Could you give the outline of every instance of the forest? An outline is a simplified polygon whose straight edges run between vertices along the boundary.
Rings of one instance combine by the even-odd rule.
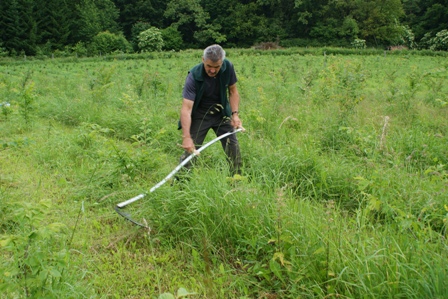
[[[212,43],[218,43],[228,48],[249,48],[268,42],[283,47],[318,47],[322,46],[390,48],[396,46],[412,49],[448,50],[448,0],[236,0],[72,0],[1,0],[0,5],[0,56],[39,56],[75,54],[81,56],[90,56],[117,52],[126,53],[153,51],[176,51],[184,49],[198,49]]]

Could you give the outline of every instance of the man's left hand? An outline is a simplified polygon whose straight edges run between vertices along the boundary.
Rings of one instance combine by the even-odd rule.
[[[239,117],[238,114],[234,114],[233,116],[232,114],[231,120],[231,124],[235,129],[242,128],[242,122]]]

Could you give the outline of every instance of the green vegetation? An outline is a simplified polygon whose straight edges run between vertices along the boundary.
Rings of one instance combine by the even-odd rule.
[[[414,0],[410,1],[392,0],[348,1],[284,0],[144,0],[79,0],[71,1],[49,0],[1,0],[0,5],[0,57],[6,55],[14,57],[34,56],[43,57],[61,56],[75,53],[79,56],[95,56],[113,53],[117,51],[128,52],[131,46],[135,52],[164,49],[170,51],[184,49],[200,49],[217,42],[226,48],[247,48],[266,43],[274,43],[276,47],[366,47],[379,49],[401,47],[416,49],[447,50],[448,2],[438,0]],[[163,41],[159,41],[161,32]]]
[[[448,252],[446,232],[448,220],[448,86],[448,63],[444,56],[422,56],[410,51],[395,51],[393,55],[356,49],[352,54],[336,49],[273,50],[228,50],[228,57],[236,66],[241,97],[241,117],[247,132],[239,134],[244,162],[244,176],[229,178],[225,158],[219,145],[213,145],[202,153],[187,181],[168,183],[124,209],[139,221],[146,221],[151,229],[138,228],[112,211],[116,204],[148,190],[174,169],[182,152],[177,124],[181,100],[181,92],[187,70],[200,60],[201,51],[150,53],[84,59],[70,58],[40,60],[2,61],[0,68],[0,298],[417,298],[448,298]]]

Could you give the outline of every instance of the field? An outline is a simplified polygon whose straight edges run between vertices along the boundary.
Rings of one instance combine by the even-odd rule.
[[[232,49],[227,55],[236,67],[241,98],[240,113],[246,132],[238,133],[244,164],[243,176],[230,177],[222,148],[216,143],[201,153],[192,172],[181,182],[171,181],[124,209],[139,221],[147,222],[150,229],[138,227],[117,214],[113,209],[116,204],[149,190],[175,168],[181,154],[181,133],[177,130],[182,88],[187,71],[200,60],[201,52],[192,50],[180,52],[111,57],[0,61],[0,298],[297,298],[448,298],[448,246],[446,238],[448,221],[448,60],[444,57],[381,53],[370,55],[336,55],[319,51],[303,54],[279,50],[270,52]]]

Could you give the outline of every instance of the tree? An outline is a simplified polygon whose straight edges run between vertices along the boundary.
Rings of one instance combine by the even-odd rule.
[[[41,45],[45,44],[49,46],[50,50],[55,49],[62,49],[70,43],[70,38],[73,21],[73,13],[72,13],[74,6],[66,1],[62,0],[34,0],[35,10],[34,18],[37,20],[38,34],[39,32],[38,44]]]
[[[131,42],[134,49],[136,51],[138,50],[138,46],[139,38],[140,33],[152,27],[150,23],[146,22],[139,21],[135,23],[134,23],[132,27],[131,34]]]
[[[297,9],[297,14],[296,16],[299,26],[297,29],[297,37],[308,37],[311,30],[318,21],[317,13],[319,10],[326,2],[322,0],[313,1],[311,0],[294,0],[294,8]]]
[[[170,24],[166,24],[163,15],[167,5],[167,0],[113,0],[116,6],[119,10],[119,18],[118,20],[123,29],[123,31],[127,39],[131,39],[133,34],[132,29],[136,23],[140,22],[149,24],[158,28],[162,28]]]
[[[33,17],[34,13],[34,6],[32,0],[3,0],[1,4],[2,11],[1,26],[2,39],[5,47],[9,52],[23,52],[27,55],[34,55],[36,52],[36,45],[38,41],[37,28],[37,20]]]
[[[252,46],[259,41],[259,35],[262,30],[263,26],[263,17],[258,13],[256,3],[252,3],[244,4],[238,3],[232,10],[227,21],[226,26],[226,31],[228,31],[228,42],[234,45],[245,47]]]
[[[310,43],[346,46],[351,44],[354,40],[365,40],[367,45],[383,46],[394,44],[403,44],[411,47],[416,43],[421,47],[428,48],[435,43],[443,46],[445,34],[443,30],[448,29],[448,0],[168,0],[0,0],[0,42],[8,53],[32,55],[76,45],[85,49],[99,33],[107,31],[118,36],[123,36],[132,42],[134,49],[138,51],[138,35],[151,27],[160,28],[165,44],[164,49],[179,49],[183,47],[201,48],[213,43],[219,43],[226,47],[248,47],[260,42],[283,41],[290,39],[289,45]]]
[[[174,27],[170,26],[162,30],[162,38],[164,42],[163,50],[173,50],[177,51],[181,49],[183,45],[183,41],[181,33]]]
[[[108,31],[112,33],[119,33],[120,31],[118,23],[116,21],[119,15],[119,12],[115,6],[114,3],[109,0],[81,0],[79,4],[76,6],[77,12],[77,26],[78,30],[77,33],[78,41],[88,42],[101,31]]]
[[[226,41],[226,36],[220,33],[221,25],[214,23],[209,23],[210,16],[203,8],[200,3],[200,0],[169,0],[164,16],[171,21],[171,25],[179,31],[185,39],[184,42],[191,47],[199,47],[201,48],[211,43],[220,43]]]
[[[281,39],[289,37],[295,37],[297,33],[297,29],[299,25],[296,17],[298,12],[295,6],[294,1],[290,0],[260,0],[256,2],[261,6],[264,17],[265,15],[268,19],[268,23],[271,30],[267,30],[272,32],[269,34],[276,39],[279,38]],[[278,32],[274,35],[274,30]],[[281,31],[275,28],[281,28]]]
[[[393,43],[398,40],[399,40],[403,29],[399,22],[404,13],[400,0],[368,0],[366,1],[359,1],[354,14],[359,25],[360,31],[360,37],[376,45],[387,44]]]
[[[294,0],[295,7],[297,10],[297,17],[300,27],[298,26],[299,36],[310,37],[333,43],[339,40],[343,39],[347,42],[359,37],[375,44],[384,43],[388,43],[396,39],[400,36],[402,29],[399,23],[400,17],[404,15],[400,0],[349,0],[343,1],[321,0]]]
[[[447,28],[448,28],[448,0],[403,0],[403,8],[406,13],[406,16],[403,21],[405,24],[409,25],[413,32],[417,41],[421,40],[426,35],[432,37],[437,33]]]
[[[340,43],[342,45],[346,45],[357,37],[359,33],[359,28],[358,23],[355,19],[352,12],[356,6],[354,2],[348,1],[339,2],[329,1],[327,3],[322,5],[320,9],[314,14],[318,17],[315,24],[310,31],[310,36],[314,38],[322,39],[332,44]]]
[[[2,39],[3,45],[7,51],[17,50],[22,48],[23,40],[19,37],[24,36],[24,30],[26,29],[21,28],[21,22],[19,12],[19,4],[17,0],[6,0],[0,2],[0,12],[1,16],[0,21],[0,36]]]

